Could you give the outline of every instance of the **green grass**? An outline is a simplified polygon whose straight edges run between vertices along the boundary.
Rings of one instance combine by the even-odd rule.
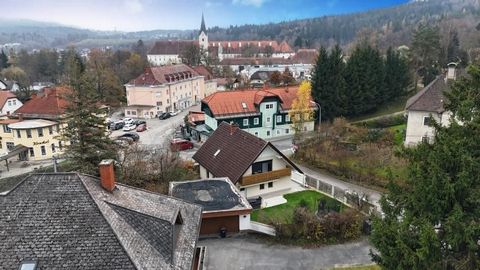
[[[341,210],[345,207],[343,204],[327,196],[315,191],[308,190],[287,194],[283,196],[287,201],[287,203],[279,205],[272,207],[262,209],[254,210],[251,215],[251,219],[254,221],[258,221],[265,222],[271,220],[281,221],[283,223],[287,224],[292,222],[294,209],[300,206],[301,202],[304,201],[308,209],[313,212],[316,212],[319,200],[323,197],[326,201],[327,199],[327,203],[337,207]]]
[[[381,268],[379,266],[375,265],[370,265],[366,266],[357,266],[353,267],[339,268],[334,268],[331,270],[380,270]]]
[[[348,119],[352,122],[362,121],[368,119],[381,116],[403,111],[405,108],[406,103],[409,97],[410,96],[404,96],[406,97],[401,97],[394,101],[390,103],[381,106],[374,112],[350,118]]]
[[[394,138],[396,146],[397,145],[402,145],[404,141],[404,133],[406,130],[406,124],[400,124],[402,125],[398,125],[387,128],[394,133]]]

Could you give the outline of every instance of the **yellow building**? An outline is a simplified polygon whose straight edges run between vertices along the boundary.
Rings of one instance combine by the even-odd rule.
[[[55,155],[60,155],[63,151],[64,146],[60,138],[60,126],[58,122],[41,119],[35,119],[31,120],[26,120],[11,124],[7,127],[12,131],[14,144],[17,145],[22,145],[29,148],[28,158],[31,160],[39,160],[51,158]]]

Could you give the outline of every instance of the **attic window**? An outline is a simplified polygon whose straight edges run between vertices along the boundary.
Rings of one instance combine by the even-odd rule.
[[[215,157],[219,154],[221,150],[219,149],[214,153],[214,157]]]
[[[240,103],[242,104],[242,108],[245,109],[247,109],[247,106],[245,102]]]
[[[21,263],[19,270],[36,270],[37,268],[37,262],[35,261],[25,261]]]

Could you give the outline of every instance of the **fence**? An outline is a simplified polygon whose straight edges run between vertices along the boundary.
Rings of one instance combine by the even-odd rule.
[[[306,174],[306,185],[319,191],[320,192],[329,196],[351,207],[356,208],[365,213],[368,214],[374,213],[375,214],[379,213],[377,207],[371,203],[363,196],[354,192],[340,188],[312,177]]]

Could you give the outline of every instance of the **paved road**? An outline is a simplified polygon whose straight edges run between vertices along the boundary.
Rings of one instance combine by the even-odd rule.
[[[307,269],[311,270],[320,269],[330,269],[339,265],[360,264],[371,264],[371,258],[368,251],[372,248],[366,239],[357,242],[337,245],[332,245],[311,249],[305,249],[298,247],[265,244],[264,240],[258,240],[251,236],[241,236],[241,237],[222,239],[209,239],[200,241],[198,245],[207,247],[207,259],[206,263],[207,269],[213,269],[217,270],[228,269],[253,269],[271,270],[286,269],[290,269],[294,270]]]

